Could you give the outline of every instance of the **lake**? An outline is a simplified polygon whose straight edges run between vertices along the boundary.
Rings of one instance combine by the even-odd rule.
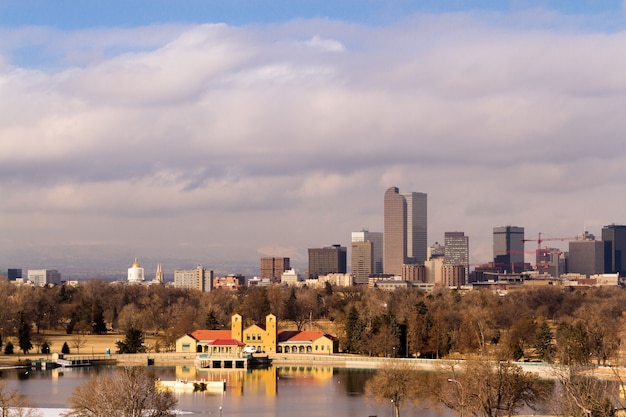
[[[226,380],[226,391],[217,393],[207,392],[203,393],[183,392],[175,393],[178,400],[177,409],[186,415],[197,416],[241,416],[262,417],[285,416],[314,417],[330,416],[337,417],[389,417],[393,415],[392,404],[376,404],[364,394],[364,383],[373,375],[372,371],[316,366],[275,366],[262,370],[218,371],[197,369],[193,366],[151,367],[161,380]],[[67,408],[67,400],[76,387],[86,382],[92,375],[112,371],[115,367],[85,367],[81,368],[59,368],[47,371],[21,370],[0,370],[0,377],[8,382],[9,388],[17,389],[37,407],[47,409],[45,416],[59,415],[59,409]],[[447,409],[427,409],[409,404],[402,408],[402,417],[451,417],[456,415]]]

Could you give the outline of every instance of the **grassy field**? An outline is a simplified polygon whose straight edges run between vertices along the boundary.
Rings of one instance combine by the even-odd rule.
[[[38,335],[34,334],[33,339],[41,337],[47,341],[50,345],[51,353],[61,353],[64,342],[68,344],[71,355],[95,355],[100,356],[105,354],[108,348],[112,354],[117,350],[116,342],[124,339],[124,334],[90,335],[69,335],[62,331],[46,331]],[[37,346],[33,341],[33,348],[28,355],[24,355],[19,349],[19,344],[16,338],[6,338],[2,340],[5,345],[10,340],[14,345],[14,355],[4,355],[4,345],[0,357],[0,363],[5,365],[12,364],[29,359],[37,359],[46,357],[47,356],[37,352]],[[147,337],[145,343],[153,346],[157,339],[154,337]]]

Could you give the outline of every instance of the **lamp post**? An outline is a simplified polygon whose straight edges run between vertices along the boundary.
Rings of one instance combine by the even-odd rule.
[[[222,417],[222,408],[223,410],[222,406],[219,406],[219,413],[220,417]]]
[[[456,383],[460,388],[461,394],[460,413],[460,417],[464,417],[464,390],[463,386],[459,381],[454,379],[448,378],[447,381],[452,383]]]

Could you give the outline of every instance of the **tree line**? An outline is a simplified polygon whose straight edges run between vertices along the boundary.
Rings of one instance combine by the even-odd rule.
[[[341,352],[374,356],[440,358],[468,355],[493,356],[495,348],[511,359],[580,364],[607,364],[619,352],[626,294],[621,288],[594,288],[569,290],[553,287],[518,289],[502,296],[483,290],[465,292],[444,288],[435,288],[430,294],[414,289],[386,291],[364,287],[333,287],[328,285],[321,289],[274,286],[243,288],[236,291],[217,290],[209,293],[158,285],[123,285],[94,280],[82,282],[76,287],[62,285],[49,287],[16,286],[7,282],[0,282],[0,342],[5,349],[16,340],[20,350],[27,352],[34,349],[41,352],[51,348],[44,337],[47,330],[63,331],[73,335],[138,332],[158,337],[154,351],[168,351],[174,349],[176,338],[198,329],[229,329],[232,314],[239,313],[249,323],[264,323],[266,314],[275,313],[282,328],[319,328],[339,338]]]

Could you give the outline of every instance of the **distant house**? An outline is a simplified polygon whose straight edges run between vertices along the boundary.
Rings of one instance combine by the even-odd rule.
[[[338,339],[321,331],[315,330],[301,331],[277,330],[277,320],[275,315],[269,314],[266,318],[265,324],[254,324],[244,329],[241,315],[236,314],[231,317],[231,330],[197,330],[180,338],[176,341],[176,352],[205,353],[210,355],[227,354],[241,354],[245,347],[253,347],[257,353],[298,353],[329,354],[338,352]]]

